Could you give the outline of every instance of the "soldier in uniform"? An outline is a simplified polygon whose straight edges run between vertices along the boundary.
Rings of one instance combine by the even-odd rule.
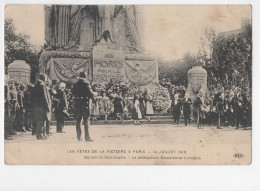
[[[76,127],[78,141],[81,141],[81,124],[82,118],[83,118],[85,133],[85,141],[92,141],[89,135],[89,128],[90,110],[89,99],[94,99],[94,95],[89,84],[89,83],[86,82],[86,74],[83,72],[82,71],[79,75],[80,78],[79,78],[78,82],[74,84],[72,91],[73,96],[75,97],[75,101],[74,105],[75,109]]]

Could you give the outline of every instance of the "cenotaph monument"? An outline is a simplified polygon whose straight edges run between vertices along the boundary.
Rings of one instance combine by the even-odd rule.
[[[51,5],[45,7],[45,35],[46,45],[40,57],[40,72],[44,72],[49,76],[51,80],[55,80],[62,81],[68,84],[73,84],[77,81],[79,73],[85,71],[88,75],[88,80],[95,83],[104,84],[108,83],[112,80],[116,80],[123,84],[127,85],[132,83],[140,85],[144,88],[152,86],[158,82],[158,61],[145,54],[142,45],[142,39],[143,35],[142,30],[141,10],[138,6],[130,5]]]

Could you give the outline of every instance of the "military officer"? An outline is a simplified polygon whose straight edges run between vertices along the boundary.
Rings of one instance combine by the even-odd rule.
[[[85,141],[92,141],[89,135],[89,129],[90,123],[89,125],[90,113],[90,108],[89,101],[90,99],[94,99],[94,95],[89,84],[86,80],[87,75],[83,72],[82,71],[79,75],[79,79],[77,83],[75,83],[72,89],[72,93],[75,98],[74,106],[75,108],[75,117],[77,122],[76,123],[76,129],[78,141],[81,141],[81,123],[83,117],[85,135]]]

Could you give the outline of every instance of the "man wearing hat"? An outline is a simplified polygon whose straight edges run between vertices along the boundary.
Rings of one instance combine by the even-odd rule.
[[[57,133],[66,133],[63,131],[64,125],[64,112],[66,112],[68,108],[67,98],[66,94],[64,90],[65,90],[66,84],[62,82],[61,84],[60,82],[59,88],[54,98],[58,100],[58,103],[55,109],[55,117],[57,121],[57,125],[56,129]]]
[[[202,129],[201,124],[202,124],[202,120],[205,119],[205,115],[203,111],[204,105],[204,96],[205,94],[203,89],[200,89],[198,95],[195,100],[194,103],[194,114],[197,125],[198,130],[199,129]]]
[[[92,141],[89,135],[89,128],[90,108],[89,101],[90,99],[94,99],[94,95],[89,84],[86,80],[87,75],[83,72],[82,71],[79,75],[79,79],[77,83],[75,83],[72,89],[72,93],[75,98],[75,102],[74,105],[75,109],[76,127],[77,137],[78,141],[81,141],[81,124],[82,118],[83,118],[85,133],[85,141]]]
[[[20,84],[17,96],[19,108],[18,106],[18,131],[22,132],[26,132],[26,130],[24,128],[24,116],[25,112],[24,103],[24,94],[25,86],[24,84]]]
[[[216,109],[218,116],[217,125],[217,129],[224,129],[221,126],[222,121],[224,114],[225,98],[224,92],[224,88],[220,88],[219,87],[218,92],[215,96],[213,101],[213,105],[217,108]]]
[[[17,122],[16,123],[17,119],[18,107],[17,96],[17,92],[16,92],[13,80],[10,80],[8,84],[9,88],[10,100],[9,105],[10,103],[10,124],[11,122],[10,128],[10,132],[8,132],[12,135],[15,135],[16,134],[15,130],[17,129],[15,129]]]
[[[43,133],[45,121],[50,120],[50,116],[51,106],[49,95],[46,85],[45,85],[47,78],[46,74],[39,74],[39,78],[36,83],[36,84],[33,89],[32,94],[33,114],[33,121],[35,122],[36,130],[36,136],[37,140],[46,140],[46,139],[43,135]]]
[[[32,131],[33,127],[32,118],[33,111],[31,110],[33,110],[32,105],[32,100],[31,96],[33,87],[32,85],[28,85],[28,87],[26,91],[25,89],[24,96],[24,100],[25,116],[25,129],[28,131]]]

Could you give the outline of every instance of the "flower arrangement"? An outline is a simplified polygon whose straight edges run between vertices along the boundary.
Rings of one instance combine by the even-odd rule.
[[[154,111],[161,112],[169,108],[170,106],[170,95],[167,88],[164,87],[159,84],[157,84],[158,87],[152,92],[153,106]]]

